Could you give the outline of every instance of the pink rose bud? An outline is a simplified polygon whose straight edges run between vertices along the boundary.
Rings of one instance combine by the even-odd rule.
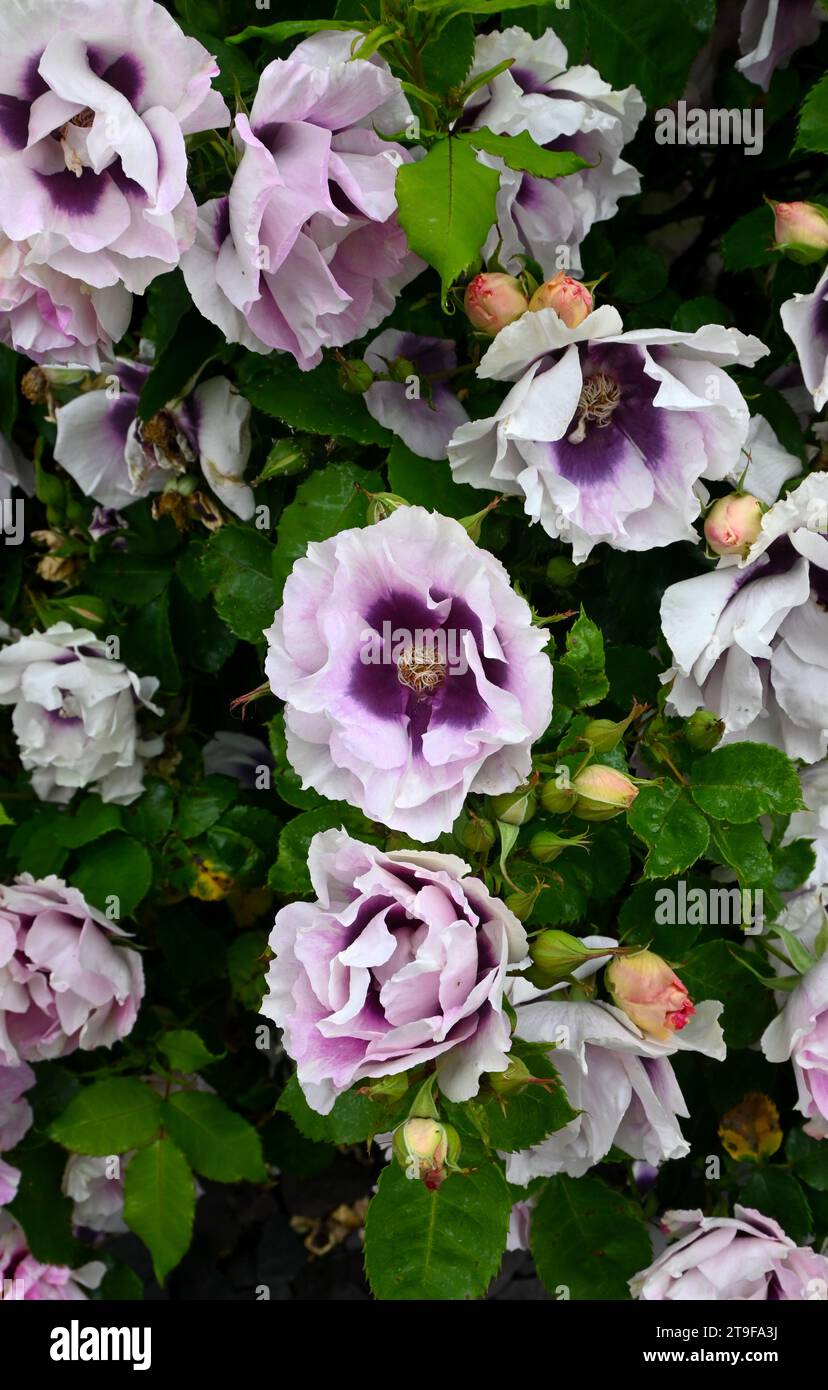
[[[661,1042],[667,1042],[674,1032],[682,1029],[695,1012],[686,987],[662,958],[650,951],[644,950],[634,955],[615,958],[606,969],[605,980],[615,1003],[645,1035]]]
[[[501,329],[521,316],[530,306],[517,278],[507,274],[493,272],[477,274],[467,287],[464,298],[464,308],[473,327],[493,338]]]
[[[447,1177],[446,1167],[454,1168],[460,1151],[460,1140],[455,1129],[433,1118],[415,1116],[409,1118],[395,1130],[392,1141],[393,1152],[410,1180],[422,1180],[429,1189],[434,1191]]]
[[[704,523],[704,533],[710,549],[718,555],[746,555],[760,534],[763,510],[760,502],[751,494],[732,493],[716,501],[708,513]]]
[[[781,251],[795,261],[805,264],[820,260],[828,251],[828,211],[816,205],[804,202],[774,203],[775,219],[774,231],[777,250]]]
[[[585,285],[560,271],[550,280],[538,288],[534,293],[529,303],[529,309],[533,311],[552,307],[566,326],[570,328],[577,328],[593,310],[593,302],[591,292]]]
[[[577,797],[572,811],[578,818],[594,821],[607,820],[628,809],[638,794],[638,789],[630,778],[616,769],[606,765],[593,763],[581,771],[571,782]]]

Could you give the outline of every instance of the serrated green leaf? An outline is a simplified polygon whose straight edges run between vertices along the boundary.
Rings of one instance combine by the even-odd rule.
[[[640,1215],[631,1202],[593,1177],[572,1178],[561,1175],[549,1180],[533,1213],[531,1228],[531,1249],[540,1277],[551,1294],[572,1299],[601,1301],[629,1299],[628,1279],[650,1264],[652,1257],[650,1241]]]
[[[254,528],[225,525],[212,539],[208,548],[207,563],[215,567],[214,594],[216,610],[232,632],[245,641],[256,644],[263,641],[263,630],[272,623],[276,605],[272,573],[274,548],[266,536]]]
[[[421,161],[401,165],[397,174],[396,190],[399,220],[412,250],[439,272],[444,301],[451,285],[476,260],[496,218],[496,199],[501,175],[478,161],[472,148],[461,140],[447,137],[435,143]]]
[[[70,877],[70,882],[81,891],[90,903],[102,910],[109,908],[112,898],[118,899],[118,910],[113,920],[130,916],[149,891],[153,880],[153,864],[146,848],[138,840],[117,831],[106,835],[85,847],[78,856],[76,868]]]
[[[408,1179],[396,1162],[384,1169],[366,1219],[365,1267],[375,1297],[381,1300],[463,1300],[482,1297],[497,1272],[506,1242],[511,1208],[511,1195],[500,1168],[491,1162],[467,1174],[451,1174],[436,1191],[429,1191],[422,1182]]]
[[[575,678],[577,694],[576,699],[579,706],[588,707],[598,702],[606,696],[609,690],[609,684],[605,672],[604,646],[603,635],[597,625],[589,618],[581,606],[580,614],[566,636],[566,649],[558,664]]]
[[[709,840],[709,826],[707,820],[691,803],[678,785],[674,783],[659,784],[651,783],[641,787],[628,812],[628,824],[650,849],[645,865],[645,876],[663,878],[680,873],[696,862],[706,851]]]
[[[115,1077],[95,1082],[77,1092],[62,1113],[51,1125],[51,1137],[73,1152],[92,1155],[118,1154],[145,1144],[157,1134],[161,1121],[161,1102],[155,1091],[135,1077]]]
[[[795,149],[828,153],[828,73],[810,89],[802,105]]]
[[[405,1112],[404,1102],[393,1103],[374,1100],[354,1089],[338,1097],[330,1113],[325,1117],[310,1109],[294,1073],[279,1097],[276,1110],[290,1115],[300,1132],[310,1139],[336,1145],[349,1145],[362,1142],[377,1134],[394,1128]]]
[[[186,1159],[172,1139],[166,1135],[135,1154],[127,1167],[124,1183],[124,1218],[128,1226],[144,1243],[150,1252],[157,1281],[162,1284],[170,1271],[179,1263],[190,1245],[195,1207],[195,1187],[192,1173]]]
[[[363,444],[390,445],[393,435],[369,415],[362,397],[344,391],[339,383],[337,368],[333,362],[324,362],[311,371],[303,372],[292,361],[267,359],[251,352],[243,361],[240,371],[240,384],[243,394],[260,410],[303,432],[350,439]]]
[[[321,807],[303,812],[287,823],[280,835],[278,857],[269,874],[269,885],[278,893],[300,896],[311,892],[311,883],[307,865],[308,848],[314,835],[322,830],[344,827],[356,838],[379,843],[379,838],[361,812],[344,803],[328,802]]]
[[[218,1059],[218,1055],[209,1050],[197,1033],[188,1029],[174,1029],[164,1035],[158,1045],[160,1051],[172,1069],[187,1074],[198,1072],[201,1068]]]
[[[210,775],[194,786],[187,789],[181,796],[174,824],[175,831],[186,841],[201,835],[217,822],[225,810],[232,805],[238,793],[238,787],[231,778],[220,775]]]
[[[692,769],[691,794],[698,806],[713,818],[742,825],[770,813],[787,814],[803,808],[799,779],[794,764],[777,748],[762,743],[732,743],[716,749],[695,763]]]
[[[176,1142],[196,1172],[207,1178],[221,1182],[262,1181],[266,1178],[259,1137],[252,1125],[232,1110],[217,1096],[204,1092],[183,1090],[172,1093],[164,1106],[163,1118],[165,1128]]]
[[[773,865],[766,841],[758,824],[754,822],[738,825],[730,825],[714,821],[711,825],[711,837],[713,845],[724,863],[734,868],[741,882],[760,885],[770,880],[773,874]]]
[[[793,1174],[775,1166],[769,1166],[759,1171],[751,1173],[738,1196],[743,1205],[753,1208],[778,1221],[788,1236],[798,1244],[803,1244],[812,1232],[812,1217],[806,1196]]]
[[[475,148],[500,158],[512,169],[526,172],[539,178],[553,179],[569,175],[588,166],[587,161],[572,151],[560,150],[548,150],[537,144],[526,131],[516,135],[496,134],[484,127],[463,133],[459,138],[466,141]]]
[[[276,595],[280,599],[283,586],[296,561],[305,556],[309,542],[324,540],[344,530],[366,525],[368,500],[361,488],[371,492],[381,490],[383,485],[380,476],[349,463],[331,464],[321,471],[312,474],[299,485],[294,499],[283,511],[279,521],[276,549],[272,569]]]
[[[791,1130],[786,1140],[785,1150],[786,1157],[793,1166],[796,1176],[812,1188],[821,1192],[828,1192],[828,1143],[822,1140],[809,1137],[801,1127]]]

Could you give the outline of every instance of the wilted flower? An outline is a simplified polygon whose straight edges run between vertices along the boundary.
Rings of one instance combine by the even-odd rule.
[[[518,280],[513,276],[499,272],[489,272],[476,275],[466,287],[464,298],[464,308],[473,327],[479,331],[493,337],[504,327],[522,315],[528,307],[528,300]]]
[[[824,1299],[828,1297],[828,1260],[806,1247],[797,1247],[776,1221],[751,1208],[734,1205],[734,1217],[706,1216],[700,1211],[670,1211],[659,1222],[666,1233],[679,1236],[648,1268],[635,1275],[629,1282],[633,1298],[648,1301],[754,1301]]]
[[[748,493],[734,493],[717,499],[707,514],[704,524],[704,532],[709,548],[717,555],[738,555],[745,556],[760,534],[763,509],[757,498]]]
[[[146,365],[121,359],[105,365],[107,387],[85,392],[57,410],[57,436],[54,456],[85,494],[109,508],[126,507],[139,498],[155,493],[191,468],[198,467],[213,492],[239,519],[250,520],[254,510],[254,495],[242,479],[250,453],[250,403],[223,377],[211,377],[178,402],[169,405],[144,422],[137,415],[138,398],[151,368]]]
[[[672,681],[667,710],[686,716],[703,707],[724,720],[723,743],[746,740],[772,743],[792,757],[814,762],[824,757],[828,746],[828,561],[828,477],[816,472],[764,514],[760,536],[743,560],[736,556],[723,557],[715,570],[672,585],[663,596],[661,611],[662,628],[676,663],[661,678]]]
[[[0,161],[5,193],[0,214],[0,231],[10,240],[0,256],[5,340],[36,359],[96,362],[97,346],[122,335],[130,317],[130,291],[141,294],[153,278],[174,267],[195,234],[195,203],[188,188],[185,135],[228,123],[229,114],[221,96],[210,87],[218,65],[199,41],[184,34],[167,10],[150,0],[131,0],[114,6],[107,0],[87,0],[82,4],[53,4],[39,10],[36,24],[28,7],[3,6],[0,28],[4,63],[0,89]]]
[[[505,268],[519,274],[526,253],[539,263],[546,277],[560,269],[561,247],[568,249],[571,270],[580,271],[579,247],[593,224],[616,214],[619,198],[639,192],[640,180],[637,171],[620,157],[624,145],[632,138],[645,112],[645,104],[634,86],[616,92],[587,64],[567,69],[567,50],[550,27],[536,39],[519,27],[510,27],[504,31],[477,36],[471,79],[508,59],[514,59],[512,66],[472,94],[462,116],[462,125],[509,135],[527,133],[546,150],[572,150],[593,166],[559,179],[542,179],[507,168],[494,156],[482,155],[483,162],[503,170],[497,204],[497,223],[486,245],[485,254],[492,257],[502,239],[498,257]]]
[[[7,1213],[0,1211],[0,1301],[28,1300],[33,1301],[87,1301],[86,1289],[97,1289],[106,1271],[106,1265],[100,1261],[91,1261],[77,1269],[39,1263],[30,1252],[26,1238],[19,1224]]]
[[[454,855],[404,850],[387,853],[351,838],[344,830],[330,830],[313,836],[307,861],[317,901],[291,903],[279,911],[269,945],[276,956],[269,969],[261,1011],[283,1029],[284,1048],[296,1062],[299,1082],[312,1109],[327,1115],[337,1096],[361,1079],[391,1076],[436,1059],[438,1087],[451,1101],[467,1100],[477,1093],[482,1073],[505,1070],[511,1045],[510,1028],[501,1004],[507,968],[526,956],[526,936],[519,922]]]
[[[85,1050],[111,1046],[131,1031],[144,990],[143,967],[138,953],[121,945],[127,934],[84,899],[82,894],[53,875],[38,881],[24,873],[11,884],[0,886],[0,1061],[10,1066],[65,1056],[78,1048]]]
[[[750,420],[747,403],[723,367],[752,364],[768,350],[756,339],[713,324],[690,334],[663,329],[624,331],[617,310],[602,305],[571,330],[551,308],[529,313],[499,333],[477,369],[482,379],[517,381],[494,416],[459,427],[449,445],[449,460],[456,480],[522,497],[527,514],[553,537],[572,541],[574,560],[581,562],[602,539],[619,550],[647,550],[683,539],[698,540],[692,523],[700,512],[699,478],[722,479],[741,463]]]
[[[0,1208],[14,1200],[20,1177],[20,1172],[2,1159],[3,1152],[11,1150],[18,1144],[30,1127],[33,1119],[31,1107],[23,1095],[35,1085],[35,1074],[25,1062],[14,1066],[7,1066],[0,1063]]]
[[[559,1072],[571,1107],[579,1112],[568,1124],[530,1149],[507,1157],[508,1181],[525,1184],[537,1177],[564,1173],[578,1178],[604,1159],[614,1145],[634,1158],[656,1165],[690,1152],[677,1120],[689,1114],[668,1058],[677,1051],[697,1051],[720,1060],[725,1056],[724,1040],[717,1020],[722,1006],[716,1001],[703,1001],[689,1025],[663,1042],[647,1036],[619,1010],[605,1003],[557,1000],[553,997],[534,1000],[512,996],[518,1018],[515,1035],[528,1041],[557,1044],[549,1056]],[[520,981],[521,991],[530,989]]]
[[[408,110],[398,82],[381,57],[351,60],[355,32],[324,32],[302,41],[287,59],[273,61],[264,69],[250,114],[236,116],[234,137],[240,160],[228,197],[208,201],[200,210],[196,243],[181,262],[187,285],[200,311],[220,328],[227,339],[264,354],[275,348],[291,353],[304,371],[316,366],[324,347],[342,346],[374,328],[391,312],[398,292],[422,269],[422,262],[410,253],[396,218],[395,180],[398,166],[412,157],[400,144],[381,138],[405,126]]]
[[[798,49],[814,42],[819,35],[822,16],[820,5],[813,0],[746,0],[742,11],[739,44],[741,56],[735,67],[748,79],[767,91],[776,68],[784,68]]]
[[[614,1002],[647,1037],[667,1043],[674,1033],[683,1029],[696,1012],[686,987],[662,958],[647,949],[634,954],[616,958],[607,966],[605,980]]]
[[[809,294],[798,293],[781,305],[780,316],[785,330],[795,346],[805,384],[812,396],[816,410],[821,410],[828,401],[828,269],[826,269],[813,292]]]
[[[447,381],[458,366],[454,341],[387,330],[369,343],[365,353],[365,361],[374,373],[389,374],[389,365],[402,362],[406,365],[403,380],[374,381],[366,392],[364,399],[369,412],[378,422],[398,435],[413,452],[425,458],[437,460],[446,458],[448,443],[455,429],[468,420],[468,416]]]
[[[501,562],[472,542],[458,521],[406,506],[371,527],[345,530],[308,548],[285,583],[284,602],[268,632],[267,674],[274,693],[284,700],[288,759],[304,782],[332,800],[347,800],[384,824],[427,842],[451,827],[469,790],[493,794],[512,790],[529,776],[531,743],[545,730],[551,711],[551,670],[544,633],[532,625],[529,606],[513,591]]]
[[[162,711],[150,702],[159,684],[154,677],[139,677],[119,661],[109,658],[107,644],[90,632],[59,621],[44,632],[21,637],[0,651],[0,705],[13,705],[12,724],[24,769],[32,772],[32,787],[42,800],[68,803],[77,788],[92,787],[104,800],[127,805],[139,796],[143,787],[144,759],[162,752],[162,739],[141,740],[136,716],[141,707],[160,715]]]

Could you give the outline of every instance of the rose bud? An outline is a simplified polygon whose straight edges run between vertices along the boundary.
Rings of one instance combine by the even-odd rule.
[[[724,731],[724,722],[712,712],[704,709],[699,709],[690,716],[685,726],[685,738],[690,747],[699,752],[707,752],[712,750],[719,742]]]
[[[505,273],[489,272],[479,274],[470,282],[465,291],[464,304],[465,311],[473,328],[493,338],[501,329],[517,319],[528,309],[529,303],[517,279]]]
[[[367,513],[368,524],[374,524],[385,519],[400,507],[409,505],[405,499],[395,493],[380,492],[368,494],[369,502]]]
[[[500,1097],[521,1093],[532,1079],[529,1069],[520,1058],[513,1056],[509,1061],[507,1068],[503,1071],[488,1074],[487,1078],[490,1088]]]
[[[473,852],[485,852],[493,847],[497,838],[497,832],[491,821],[476,817],[467,822],[464,826],[460,836],[461,841],[464,847]]]
[[[607,820],[628,809],[638,794],[638,789],[630,778],[616,769],[602,764],[591,764],[576,775],[572,784],[577,797],[572,811],[577,817],[590,821]]]
[[[639,714],[644,712],[645,706],[634,704],[630,714],[626,719],[617,722],[606,719],[592,719],[584,728],[581,736],[589,742],[597,752],[609,752],[614,748],[623,736],[630,724]]]
[[[800,264],[812,263],[822,258],[828,251],[828,211],[817,205],[801,202],[772,204],[775,214],[775,248]]]
[[[526,976],[541,989],[571,976],[574,970],[591,960],[606,958],[608,951],[606,947],[596,948],[585,945],[583,941],[560,929],[550,928],[544,930],[530,942],[530,954],[533,964]]]
[[[559,786],[556,781],[551,780],[542,784],[540,795],[541,804],[546,811],[552,814],[564,814],[571,809],[576,798],[576,793],[571,786]]]
[[[578,573],[578,567],[571,560],[564,556],[556,556],[549,560],[546,569],[546,579],[553,585],[559,588],[565,588],[570,586],[576,578]]]
[[[511,825],[521,825],[531,820],[535,813],[537,804],[536,798],[528,787],[523,787],[514,792],[492,796],[491,805],[497,819]]]
[[[591,312],[593,308],[593,299],[590,291],[584,284],[565,274],[561,271],[535,291],[529,303],[529,310],[536,311],[547,308],[553,308],[563,323],[571,329],[579,326]]]
[[[570,838],[563,837],[550,830],[541,830],[534,835],[529,844],[529,851],[533,858],[542,863],[553,862],[566,848],[574,846],[583,847],[587,838],[586,834],[582,833]]]
[[[455,1168],[460,1152],[460,1140],[456,1130],[451,1126],[432,1118],[415,1116],[409,1118],[394,1131],[392,1142],[393,1152],[409,1179],[423,1181],[430,1191],[440,1186],[447,1176],[446,1168]]]
[[[695,1012],[686,987],[662,958],[647,949],[636,954],[615,959],[606,967],[605,981],[615,1003],[645,1035],[661,1042],[668,1041],[674,1032],[682,1029]]]
[[[374,373],[368,364],[359,359],[341,359],[337,374],[339,387],[344,391],[350,394],[365,394],[374,382]]]
[[[714,502],[704,521],[704,533],[710,550],[719,555],[738,555],[745,556],[760,534],[763,511],[762,504],[753,495],[746,493],[732,493]]]

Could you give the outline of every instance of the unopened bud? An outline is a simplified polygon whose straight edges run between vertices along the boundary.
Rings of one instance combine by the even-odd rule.
[[[392,381],[401,384],[406,384],[409,379],[418,375],[416,366],[411,360],[404,357],[395,357],[388,365],[388,373]]]
[[[527,787],[518,788],[515,792],[498,795],[491,797],[491,805],[496,818],[510,825],[518,826],[530,821],[535,814],[537,806],[535,794]]]
[[[699,752],[707,752],[712,750],[719,742],[724,731],[724,722],[713,713],[707,710],[699,709],[690,716],[685,726],[685,737],[690,747]]]
[[[460,837],[464,847],[474,852],[485,852],[493,847],[497,838],[497,832],[491,821],[476,817],[467,822],[463,827]]]
[[[549,560],[546,569],[546,577],[550,584],[560,588],[569,587],[574,581],[578,573],[578,566],[565,556],[556,556]]]
[[[812,263],[824,257],[828,251],[828,210],[810,203],[799,201],[797,202],[772,204],[775,214],[775,248],[796,262],[802,264]]]
[[[534,967],[529,977],[541,987],[566,979],[576,969],[591,960],[607,956],[607,950],[587,947],[581,940],[560,929],[546,929],[530,942],[530,953]]]
[[[562,837],[550,830],[540,830],[532,838],[529,845],[530,854],[538,861],[544,863],[552,862],[566,849],[572,847],[583,847],[587,838],[585,833],[569,838]]]
[[[529,305],[531,312],[552,307],[564,324],[571,329],[579,326],[592,311],[593,301],[591,292],[585,285],[560,271],[550,280],[538,288],[532,296]]]
[[[392,1140],[392,1147],[395,1156],[410,1180],[422,1180],[429,1189],[433,1190],[440,1186],[447,1176],[447,1168],[456,1167],[461,1145],[457,1132],[453,1127],[433,1118],[412,1116],[396,1128]]]
[[[409,505],[406,500],[397,494],[389,493],[369,493],[369,503],[367,513],[367,519],[370,524],[384,520],[400,507]]]
[[[576,798],[576,793],[571,786],[558,786],[555,781],[550,780],[542,784],[540,795],[541,803],[544,809],[551,814],[564,814],[571,810]]]
[[[662,958],[650,951],[644,950],[631,955],[615,958],[608,966],[605,973],[605,982],[612,995],[614,1003],[648,1036],[663,1042],[669,1041],[673,1033],[682,1029],[696,1012],[686,987]]]
[[[464,299],[464,308],[473,327],[493,338],[501,329],[522,316],[530,305],[516,277],[504,273],[489,272],[477,275],[466,288]]]
[[[760,534],[763,512],[762,505],[757,498],[748,493],[733,493],[717,500],[709,510],[704,523],[704,533],[710,550],[719,555],[738,555],[745,556]]]
[[[374,375],[372,370],[366,362],[356,359],[348,360],[342,359],[337,374],[340,389],[350,394],[363,394],[372,386],[374,379]]]
[[[511,1094],[519,1094],[532,1079],[529,1069],[521,1059],[513,1056],[509,1060],[508,1065],[504,1071],[487,1074],[487,1080],[490,1087],[498,1096],[507,1096]]]
[[[506,905],[515,916],[521,921],[527,921],[531,915],[543,886],[539,881],[532,890],[518,890],[508,895],[504,900]]]
[[[609,752],[617,745],[629,724],[629,719],[617,722],[606,719],[597,719],[589,721],[582,732],[582,737],[588,741],[597,752]]]
[[[609,819],[628,809],[638,794],[638,789],[630,778],[616,769],[602,764],[590,764],[573,779],[573,787],[577,794],[573,812],[579,818],[590,821],[600,821]]]

